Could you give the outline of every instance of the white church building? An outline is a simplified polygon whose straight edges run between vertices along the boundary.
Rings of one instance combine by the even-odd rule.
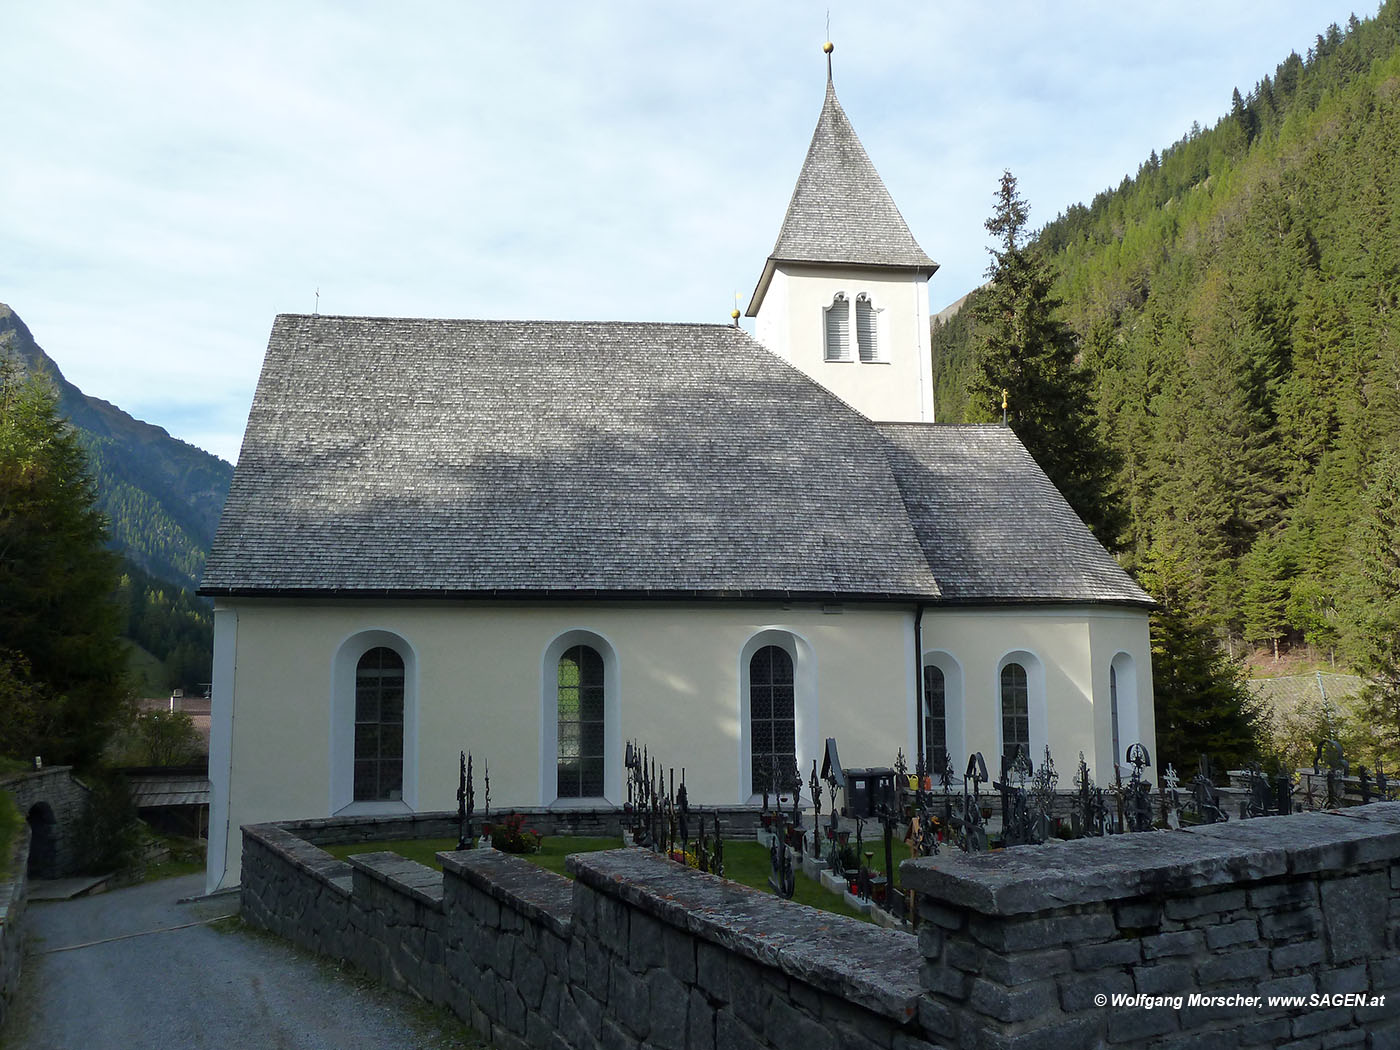
[[[216,599],[208,888],[238,882],[242,824],[282,819],[454,809],[459,749],[489,759],[494,806],[616,807],[625,799],[624,742],[636,738],[685,767],[692,803],[731,806],[755,802],[773,757],[808,770],[830,736],[850,766],[890,765],[898,749],[961,765],[978,750],[993,770],[1018,745],[1038,760],[1047,744],[1067,768],[1082,751],[1100,779],[1137,739],[1155,753],[1148,620],[1151,601],[1093,537],[1008,428],[934,423],[928,282],[937,267],[914,239],[827,83],[825,103],[780,233],[748,307],[758,338],[726,325],[407,319],[287,315],[275,319],[234,479],[200,592]]]

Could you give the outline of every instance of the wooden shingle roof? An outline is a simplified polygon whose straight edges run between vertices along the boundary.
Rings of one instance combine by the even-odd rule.
[[[914,269],[931,275],[938,267],[916,241],[838,101],[832,82],[828,80],[824,105],[775,244],[748,307],[747,316],[756,316],[776,266],[784,262]]]
[[[521,597],[770,597],[940,601],[944,597],[1141,603],[1145,598],[1080,524],[1009,432],[941,443],[873,423],[734,327],[709,325],[394,319],[283,315],[274,326],[237,468],[201,590],[210,595]],[[1001,541],[960,553],[950,545],[972,536],[981,511],[969,506],[980,485],[1020,488]],[[944,476],[960,464],[965,480],[959,488]],[[972,567],[983,556],[998,559],[996,570]],[[940,510],[938,493],[954,495]]]
[[[1009,428],[998,425],[948,425],[883,423],[876,425],[890,442],[889,458],[910,517],[946,603],[1104,602],[1150,605],[1152,600],[1102,547]]]

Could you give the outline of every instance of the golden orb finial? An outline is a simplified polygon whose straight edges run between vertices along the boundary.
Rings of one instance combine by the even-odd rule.
[[[737,308],[732,310],[730,315],[733,320],[737,321],[740,316],[740,312]]]
[[[829,56],[834,50],[834,43],[828,40],[823,45],[822,51]]]

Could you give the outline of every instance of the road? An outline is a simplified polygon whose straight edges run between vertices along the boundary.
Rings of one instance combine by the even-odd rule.
[[[226,917],[237,910],[236,895],[183,904],[177,901],[202,891],[202,874],[159,881],[66,902],[32,904],[27,916],[29,942],[18,1006],[0,1041],[5,1050],[239,1050],[246,1048],[289,1050],[444,1050],[485,1046],[451,1016],[384,989],[268,935],[250,932]]]

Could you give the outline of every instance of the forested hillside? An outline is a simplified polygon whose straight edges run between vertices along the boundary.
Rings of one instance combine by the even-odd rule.
[[[67,381],[54,363],[37,344],[21,319],[7,306],[0,303],[0,352],[14,356],[25,370],[48,375],[58,390],[60,411],[74,427],[87,455],[98,490],[98,508],[109,520],[113,548],[140,569],[188,588],[197,587],[231,480],[233,467],[215,456],[170,436],[164,429],[135,419],[112,404],[89,396]]]
[[[1053,269],[1061,316],[1078,336],[1080,359],[1090,374],[1101,433],[1122,460],[1115,478],[1127,517],[1119,543],[1130,565],[1161,555],[1182,564],[1199,599],[1231,641],[1268,648],[1307,645],[1373,675],[1396,609],[1400,449],[1400,0],[1389,0],[1374,18],[1326,28],[1304,58],[1294,53],[1248,92],[1221,103],[1227,115],[1147,158],[1134,177],[1046,224],[1034,241]],[[971,401],[976,340],[974,297],[933,334],[939,421],[999,418],[999,407]]]
[[[35,341],[21,319],[7,306],[0,304],[0,354],[15,359],[23,371],[46,375],[57,392],[59,413],[70,423],[95,484],[97,510],[107,519],[111,546],[125,561],[115,599],[123,635],[150,655],[139,677],[147,690],[194,689],[209,681],[212,652],[212,607],[194,595],[234,469],[219,458],[172,437],[161,428],[139,421],[111,404],[88,396],[68,381]]]

